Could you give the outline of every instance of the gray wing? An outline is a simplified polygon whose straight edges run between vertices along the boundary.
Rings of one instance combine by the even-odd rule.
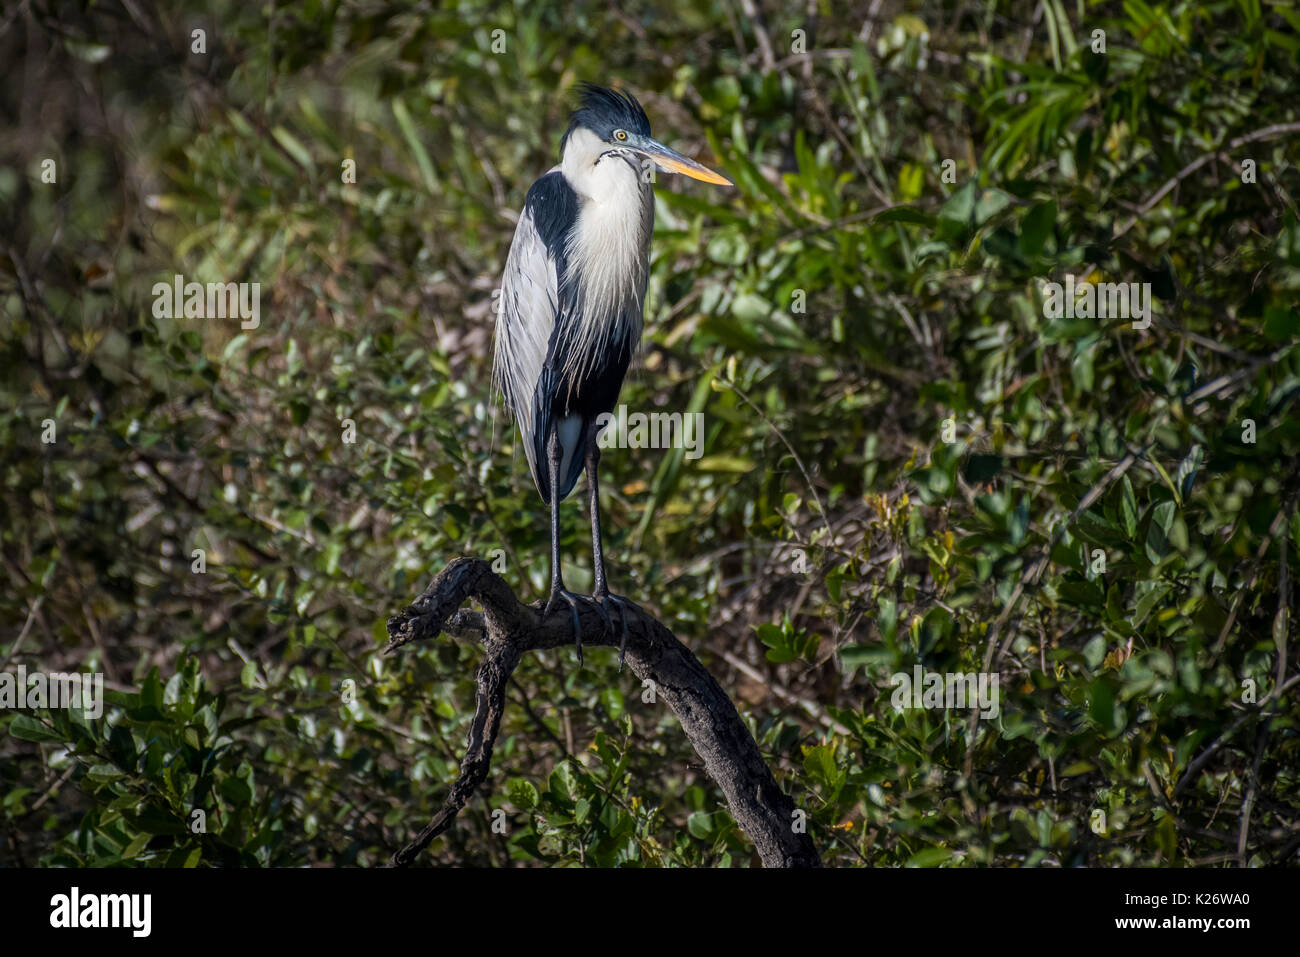
[[[561,291],[565,269],[565,236],[576,215],[576,198],[557,167],[536,181],[530,190],[508,254],[501,287],[494,353],[493,381],[501,391],[519,427],[528,464],[538,490],[547,498],[547,477],[542,470],[547,422],[540,421],[535,396],[548,353],[548,346],[561,309]]]

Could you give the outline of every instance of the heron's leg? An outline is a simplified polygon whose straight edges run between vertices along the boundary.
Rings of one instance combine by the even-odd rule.
[[[603,557],[602,536],[600,523],[598,465],[600,454],[597,438],[599,430],[594,419],[589,427],[586,445],[586,457],[585,466],[588,478],[592,535],[594,580],[593,597],[598,597],[608,593]]]
[[[552,429],[547,442],[547,450],[551,513],[551,592],[543,613],[544,618],[549,616],[562,598],[570,607],[575,641],[580,667],[583,663],[583,652],[578,604],[582,597],[566,590],[563,583],[559,543],[559,468],[562,455],[557,432]]]
[[[615,607],[619,614],[621,629],[619,666],[621,671],[624,662],[626,641],[628,632],[624,606],[634,606],[628,599],[611,593],[608,586],[604,565],[602,535],[600,520],[598,466],[600,452],[597,440],[599,429],[594,419],[589,428],[586,446],[586,467],[590,493],[590,508],[592,532],[594,578],[593,597],[603,614],[606,604]],[[612,622],[606,614],[607,627],[612,631]]]

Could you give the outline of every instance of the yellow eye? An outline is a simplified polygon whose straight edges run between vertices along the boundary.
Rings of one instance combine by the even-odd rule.
[[[616,130],[614,136],[619,141],[626,141],[628,137],[627,131],[620,130]]]

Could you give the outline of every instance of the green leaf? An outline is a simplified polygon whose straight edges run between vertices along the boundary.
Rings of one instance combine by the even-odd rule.
[[[549,777],[548,784],[551,794],[565,802],[573,801],[576,789],[576,784],[574,772],[569,763],[565,761],[556,767]]]
[[[732,301],[731,312],[739,320],[746,323],[753,323],[765,319],[771,315],[773,308],[771,303],[761,296],[750,292],[744,292],[737,295]]]
[[[1057,213],[1055,200],[1049,200],[1033,207],[1026,215],[1022,223],[1019,244],[1022,253],[1029,258],[1037,257],[1042,251],[1048,238],[1054,230]]]
[[[296,162],[306,170],[313,171],[315,167],[310,151],[284,127],[278,125],[272,129],[272,135],[281,146],[293,157]]]
[[[696,811],[689,815],[687,823],[689,833],[696,838],[703,839],[709,838],[713,831],[712,814]]]
[[[878,627],[884,639],[888,643],[894,640],[897,628],[898,608],[896,600],[887,596],[882,596],[878,601],[876,618]]]
[[[878,645],[850,645],[842,648],[840,652],[841,661],[846,673],[851,674],[859,667],[890,667],[894,657],[893,653],[888,649]]]
[[[1136,602],[1131,623],[1135,627],[1147,618],[1151,611],[1173,588],[1170,584],[1163,582],[1153,582],[1140,584],[1138,590],[1140,594]]]
[[[36,719],[24,714],[17,714],[9,724],[9,731],[10,735],[21,740],[43,743],[65,742],[65,737]]]
[[[123,851],[121,856],[125,860],[136,859],[152,838],[152,834],[142,833],[133,838]]]
[[[175,817],[150,804],[146,804],[135,817],[137,826],[151,835],[179,835],[188,833],[184,824]]]
[[[758,626],[756,630],[759,640],[770,649],[766,654],[767,659],[775,663],[783,663],[791,661],[798,657],[798,650],[794,647],[794,643],[784,628],[770,623],[766,623]]]
[[[1170,552],[1169,533],[1175,517],[1177,506],[1172,500],[1161,503],[1154,508],[1149,524],[1144,548],[1147,556],[1153,564],[1157,564]]]
[[[1088,687],[1088,704],[1089,716],[1108,734],[1117,730],[1117,711],[1113,687],[1110,679],[1106,677],[1097,677]]]
[[[1179,493],[1185,502],[1191,492],[1203,458],[1203,450],[1201,444],[1193,444],[1187,455],[1180,463],[1174,477],[1174,481]]]
[[[725,472],[743,474],[748,474],[754,470],[755,466],[753,460],[727,455],[711,455],[702,457],[694,462],[694,466],[698,471],[713,472]]]
[[[924,185],[924,170],[920,164],[904,164],[899,173],[898,178],[899,191],[905,201],[911,201],[920,196]]]
[[[1122,477],[1120,487],[1121,491],[1120,508],[1120,515],[1126,535],[1131,539],[1136,535],[1138,526],[1138,509],[1135,494],[1130,480],[1127,474]]]
[[[419,135],[419,132],[404,102],[400,99],[394,98],[392,102],[392,112],[411,151],[415,158],[425,190],[431,195],[438,195],[438,184],[433,165]]]
[[[219,788],[221,795],[228,801],[238,806],[246,806],[252,801],[252,791],[247,781],[239,777],[226,777],[221,782]]]
[[[749,245],[743,234],[737,230],[720,233],[710,240],[706,248],[706,254],[712,261],[726,265],[737,266],[745,262],[749,255]]]
[[[1000,189],[992,188],[981,191],[976,202],[972,216],[972,223],[977,228],[982,227],[1014,203],[1014,197]]]
[[[921,225],[932,228],[936,221],[935,217],[915,207],[900,206],[886,210],[875,217],[870,221],[876,224],[881,224],[894,222]]]
[[[536,787],[528,780],[516,777],[508,781],[506,790],[510,803],[521,810],[528,810],[537,807],[539,802],[539,794]]]
[[[941,208],[938,215],[938,220],[966,229],[971,223],[976,202],[976,186],[973,180],[963,185],[947,199]]]
[[[940,866],[951,859],[952,853],[948,848],[931,847],[924,849],[910,857],[906,863],[906,867],[929,868]]]

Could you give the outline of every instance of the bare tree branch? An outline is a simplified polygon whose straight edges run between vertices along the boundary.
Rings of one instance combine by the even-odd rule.
[[[568,613],[542,619],[539,606],[522,605],[507,583],[482,559],[458,558],[441,571],[418,599],[402,613],[388,620],[388,654],[410,642],[435,638],[445,630],[482,645],[485,657],[478,673],[477,705],[459,774],[441,809],[415,839],[392,857],[393,866],[407,866],[440,834],[449,828],[476,788],[486,779],[506,700],[506,685],[524,652],[574,644],[572,620]],[[626,613],[626,662],[638,679],[653,681],[654,690],[677,715],[687,736],[727,800],[732,815],[753,842],[765,867],[820,867],[820,855],[805,827],[796,831],[796,806],[777,784],[733,703],[703,665],[665,626],[637,607]],[[617,614],[611,630],[594,608],[583,606],[579,612],[583,645],[618,646],[622,633]],[[484,608],[482,616],[459,608],[470,597]]]

